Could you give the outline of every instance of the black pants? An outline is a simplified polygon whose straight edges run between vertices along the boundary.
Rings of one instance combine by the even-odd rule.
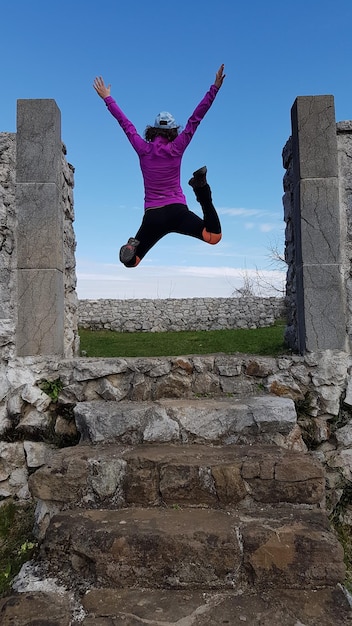
[[[125,266],[130,267],[134,267],[161,238],[170,233],[177,233],[190,236],[211,243],[216,243],[221,239],[221,225],[215,208],[212,202],[211,191],[209,185],[195,189],[196,197],[202,208],[204,217],[204,220],[188,209],[187,205],[179,204],[172,204],[157,208],[147,209],[144,214],[141,226],[134,237],[140,242],[136,251],[136,256]],[[208,234],[220,235],[215,241],[209,241]]]

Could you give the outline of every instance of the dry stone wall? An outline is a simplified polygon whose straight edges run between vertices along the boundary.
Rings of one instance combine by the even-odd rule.
[[[217,354],[151,358],[118,358],[100,359],[82,358],[59,360],[47,357],[25,357],[13,359],[1,372],[0,383],[0,498],[29,498],[28,479],[33,471],[49,461],[56,446],[75,445],[80,437],[73,414],[83,403],[113,401],[117,412],[121,411],[122,419],[113,422],[113,428],[121,430],[120,434],[124,443],[159,442],[168,441],[170,436],[170,419],[160,419],[159,401],[167,398],[196,399],[222,398],[245,405],[252,402],[249,413],[253,416],[258,395],[270,403],[270,394],[282,398],[284,409],[277,412],[268,432],[266,441],[288,449],[304,451],[309,447],[324,465],[327,471],[329,507],[333,508],[342,494],[344,486],[352,481],[352,425],[350,418],[352,403],[352,386],[350,382],[345,396],[349,356],[335,350],[303,356],[286,355],[277,358],[238,354],[229,355]],[[256,428],[254,422],[248,431],[248,421],[238,420],[231,442],[251,444]],[[105,420],[109,415],[103,411],[101,418],[92,420],[92,431],[105,430]],[[219,418],[214,425],[221,439],[225,421]],[[207,435],[199,425],[199,435],[206,439]],[[133,402],[141,403],[138,409],[133,410]],[[261,418],[266,419],[267,411],[263,410]]]
[[[193,330],[211,330],[245,328],[258,328],[272,325],[277,319],[285,317],[285,301],[281,298],[265,298],[248,297],[244,298],[203,298],[152,300],[148,299],[134,300],[114,300],[110,299],[88,300],[79,300],[79,327],[95,330],[110,330],[124,332],[159,332]]]
[[[1,350],[0,358],[4,363],[16,356],[16,329],[18,310],[18,247],[16,239],[16,232],[18,225],[18,204],[16,200],[16,133],[0,133],[0,346]],[[66,149],[63,144],[60,157],[61,161],[58,174],[59,203],[63,226],[63,240],[64,326],[64,355],[67,357],[76,355],[79,350],[78,319],[78,301],[76,291],[75,255],[76,241],[73,227],[74,217],[73,190],[74,184],[74,168],[66,161]],[[26,216],[22,221],[26,224]]]
[[[28,476],[48,460],[57,444],[77,443],[79,435],[72,413],[80,403],[93,400],[133,401],[155,401],[167,397],[190,398],[205,395],[245,398],[258,392],[280,396],[295,403],[298,416],[291,431],[284,438],[278,437],[279,429],[273,431],[273,444],[303,450],[308,446],[326,467],[330,511],[352,482],[352,386],[350,345],[340,349],[307,350],[305,354],[266,358],[244,355],[200,355],[146,359],[94,359],[76,358],[78,339],[77,328],[78,318],[81,326],[129,331],[204,329],[266,326],[283,314],[283,300],[246,298],[139,301],[82,301],[77,312],[73,219],[73,170],[60,150],[56,154],[58,167],[55,171],[55,190],[59,195],[57,218],[63,214],[64,264],[53,269],[64,272],[64,304],[65,330],[65,354],[15,355],[15,346],[18,282],[18,263],[15,233],[18,225],[16,197],[16,135],[3,132],[0,136],[0,345],[0,498],[29,498]],[[342,272],[348,295],[348,328],[351,335],[352,306],[350,268],[352,257],[352,185],[350,164],[352,155],[352,122],[337,125],[340,204],[333,223],[341,228],[341,248],[334,243],[336,255],[330,258],[323,273],[318,263],[308,264],[306,277],[331,275],[340,279]],[[297,305],[297,278],[303,267],[297,264],[297,231],[302,236],[301,223],[298,228],[293,195],[297,200],[300,188],[312,186],[309,199],[314,198],[315,177],[291,177],[294,149],[290,141],[283,154],[286,168],[284,205],[285,210],[288,270],[289,327],[294,341],[301,311]],[[319,284],[319,302],[335,312],[330,295],[340,293],[339,308],[340,315],[345,304],[343,291],[334,289],[341,284],[336,280],[331,292]],[[147,425],[148,441],[160,441],[168,435],[155,415]],[[311,288],[309,298],[303,302],[309,306],[310,321],[316,319],[319,325],[325,323],[324,308],[316,308],[315,292]],[[315,260],[314,236],[322,237],[317,226],[305,244]],[[331,175],[327,185],[336,201],[337,176]],[[325,223],[329,224],[327,194],[323,195],[325,214]],[[144,421],[137,433],[141,440],[147,440]],[[340,338],[345,330],[342,316],[336,325]],[[21,180],[22,186],[42,183],[37,181]],[[314,202],[315,216],[319,216],[319,203]],[[324,340],[338,335],[321,333]],[[278,424],[285,419],[285,415],[277,415]],[[26,227],[26,218],[21,216],[21,226]],[[311,337],[319,339],[319,333],[314,332]],[[29,258],[23,253],[23,264]],[[326,143],[323,136],[322,155]]]
[[[74,168],[66,159],[66,148],[63,144],[62,163],[62,204],[64,216],[63,234],[64,272],[64,292],[65,296],[64,307],[64,349],[66,357],[77,355],[79,351],[78,318],[78,301],[76,289],[77,280],[76,275],[76,262],[75,258],[76,240],[73,225],[75,217],[74,212],[74,200],[73,196],[74,180]]]
[[[352,262],[352,162],[352,121],[337,122],[336,128],[337,130],[337,146],[338,154],[340,209],[341,217],[341,233],[340,233],[344,272],[344,278],[346,290],[347,324],[347,331],[350,345],[352,345],[352,278],[350,269]]]
[[[16,219],[15,198],[15,181],[16,137],[15,133],[0,133],[0,341],[1,357],[6,359],[14,355],[15,333],[15,315],[17,287],[16,282],[16,268],[17,262],[15,244]]]
[[[284,218],[286,223],[285,254],[288,267],[286,288],[287,292],[288,320],[286,339],[292,349],[302,354],[331,348],[350,351],[351,319],[351,287],[350,270],[352,258],[351,245],[352,177],[351,170],[352,148],[352,121],[335,123],[334,96],[306,96],[297,98],[291,110],[292,134],[283,150],[283,165],[286,171],[284,178]]]

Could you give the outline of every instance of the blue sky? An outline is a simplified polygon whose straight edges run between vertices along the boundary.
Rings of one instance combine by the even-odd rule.
[[[290,4],[278,0],[237,2],[233,0],[202,1],[128,0],[83,1],[1,0],[2,64],[0,111],[0,131],[16,132],[16,99],[21,98],[55,98],[62,114],[62,137],[68,149],[67,159],[75,166],[75,220],[78,291],[79,298],[112,298],[229,296],[247,280],[260,289],[263,285],[281,286],[284,268],[272,264],[270,250],[283,251],[284,230],[282,200],[282,149],[290,133],[290,109],[297,95],[334,94],[337,121],[352,119],[352,4],[350,0],[297,0]],[[220,63],[225,63],[226,79],[214,103],[183,157],[182,184],[190,208],[201,214],[187,181],[194,170],[206,163],[214,201],[221,219],[224,234],[220,244],[213,246],[178,235],[169,235],[156,245],[136,269],[125,269],[118,261],[119,247],[138,230],[143,214],[143,185],[136,154],[92,87],[94,77],[101,74],[112,87],[112,94],[141,134],[160,110],[169,110],[182,126],[212,83]]]

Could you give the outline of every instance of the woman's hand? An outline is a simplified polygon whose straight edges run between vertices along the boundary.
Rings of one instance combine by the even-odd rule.
[[[214,85],[219,89],[222,85],[225,77],[226,75],[222,72],[224,72],[224,64],[222,64],[216,74]]]
[[[93,84],[94,89],[95,89],[99,96],[103,99],[109,96],[110,96],[111,85],[106,86],[102,77],[101,76],[95,78]]]

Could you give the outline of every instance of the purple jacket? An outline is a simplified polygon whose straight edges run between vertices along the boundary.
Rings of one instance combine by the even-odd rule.
[[[209,109],[217,94],[218,88],[213,84],[202,100],[198,105],[188,120],[184,129],[173,142],[168,142],[165,138],[157,137],[151,142],[147,142],[138,134],[134,125],[130,122],[112,97],[108,96],[104,100],[109,111],[117,120],[139,157],[141,169],[143,176],[145,193],[144,208],[159,207],[170,204],[177,203],[186,204],[186,199],[180,185],[180,170],[182,157],[184,152],[191,140],[199,124]]]

